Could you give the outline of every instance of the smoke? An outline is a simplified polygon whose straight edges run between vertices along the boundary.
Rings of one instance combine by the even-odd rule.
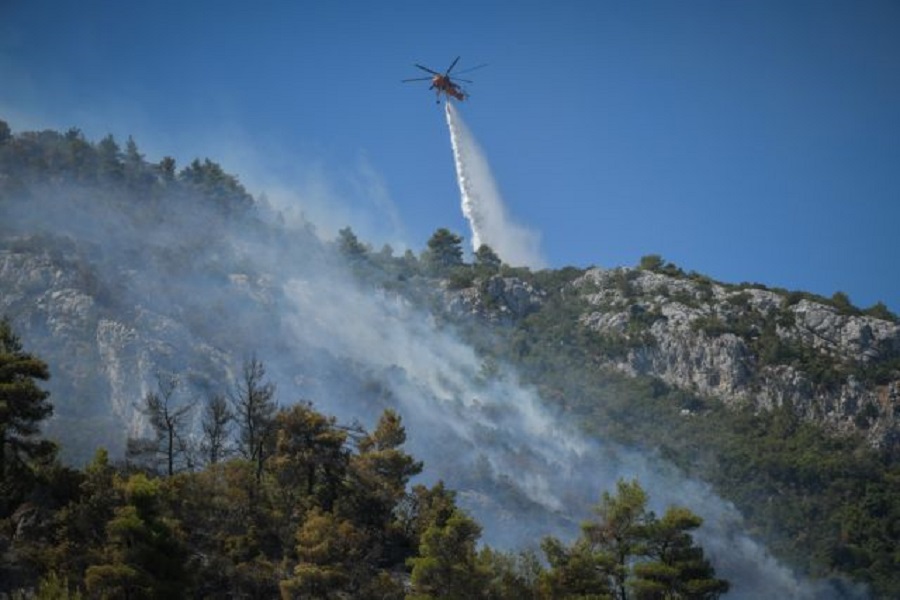
[[[445,324],[398,295],[362,284],[303,221],[287,222],[264,214],[239,220],[226,219],[193,199],[175,198],[150,219],[140,201],[94,194],[91,189],[47,189],[4,205],[4,226],[24,237],[39,230],[69,243],[65,269],[23,262],[28,243],[0,258],[0,283],[8,293],[0,298],[0,311],[11,315],[15,326],[44,323],[22,332],[26,340],[54,369],[53,385],[82,373],[108,377],[108,386],[93,393],[54,393],[53,399],[115,397],[109,404],[92,407],[88,418],[120,405],[119,424],[135,416],[127,409],[153,386],[158,369],[180,372],[213,391],[235,373],[242,358],[255,353],[265,364],[283,405],[309,398],[322,410],[346,422],[356,419],[372,425],[383,408],[396,408],[409,429],[408,451],[425,462],[424,484],[441,479],[459,492],[459,502],[483,524],[485,542],[508,549],[534,545],[546,534],[572,538],[604,490],[613,490],[618,478],[638,478],[659,513],[672,504],[687,506],[706,520],[697,535],[720,575],[733,583],[731,598],[785,597],[798,598],[855,597],[827,583],[813,583],[793,574],[747,534],[739,512],[704,483],[689,479],[665,460],[617,445],[583,437],[571,422],[547,408],[533,388],[521,383],[515,371],[502,365],[488,376],[481,357]],[[515,260],[506,241],[528,239],[506,223],[487,168],[467,132],[456,130],[454,146],[469,174],[463,188],[480,192],[467,198],[481,211],[472,223],[494,223],[481,231],[505,260]],[[78,269],[89,273],[88,282],[115,298],[105,303],[73,277]],[[44,280],[52,282],[39,298],[16,291]],[[107,439],[121,434],[121,427],[105,431]]]
[[[462,210],[472,229],[472,248],[474,252],[483,244],[489,245],[504,262],[514,266],[545,267],[546,263],[540,250],[540,234],[513,222],[507,212],[483,152],[450,101],[446,102],[446,115],[461,196]]]
[[[817,599],[865,597],[857,588],[840,589],[829,582],[810,582],[779,563],[763,545],[749,535],[739,511],[702,482],[685,477],[681,471],[661,458],[605,441],[585,438],[568,419],[548,409],[533,387],[522,383],[513,369],[503,365],[489,377],[484,376],[484,363],[476,351],[433,317],[396,295],[361,286],[335,264],[323,263],[300,276],[283,281],[286,299],[285,331],[294,342],[314,345],[316,354],[330,355],[368,375],[367,385],[379,390],[377,398],[359,393],[341,396],[330,388],[324,410],[373,423],[382,407],[397,408],[409,429],[408,449],[426,464],[425,483],[440,479],[461,492],[459,502],[483,524],[485,541],[497,547],[516,549],[534,545],[546,534],[572,539],[603,491],[614,489],[617,480],[637,478],[651,497],[651,509],[660,514],[670,505],[687,506],[706,520],[696,535],[720,575],[733,583],[728,598],[749,599],[763,596]]]
[[[696,536],[720,575],[733,583],[728,598],[753,599],[766,596],[804,599],[855,598],[865,596],[860,590],[840,590],[830,583],[806,581],[778,562],[763,545],[749,535],[739,512],[704,483],[687,478],[667,461],[619,445],[583,437],[569,420],[548,410],[534,389],[520,382],[512,369],[501,367],[499,374],[482,377],[482,360],[468,344],[402,299],[387,293],[374,294],[345,279],[340,285],[331,277],[327,280],[293,280],[287,284],[296,311],[291,326],[295,339],[316,340],[320,350],[362,365],[387,393],[387,402],[402,414],[409,431],[409,449],[426,464],[426,478],[443,480],[460,492],[460,503],[483,524],[486,542],[513,550],[535,544],[547,534],[572,539],[603,491],[614,489],[617,480],[637,478],[651,498],[651,509],[661,515],[669,505],[687,506],[705,519]],[[332,404],[327,408],[373,419],[377,405],[368,405],[358,397],[339,408]]]

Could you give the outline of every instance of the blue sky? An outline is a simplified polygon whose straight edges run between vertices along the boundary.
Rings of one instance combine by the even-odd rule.
[[[444,116],[425,85],[399,83],[418,74],[415,61],[441,71],[459,54],[461,67],[489,64],[471,75],[470,100],[458,107],[486,154],[508,210],[516,221],[541,233],[543,251],[553,267],[635,265],[643,254],[657,253],[683,267],[729,282],[751,281],[828,295],[841,289],[863,308],[881,300],[900,313],[900,3],[887,1],[468,2],[169,2],[0,0],[0,115],[15,130],[80,127],[91,140],[111,133],[122,142],[131,134],[150,161],[172,154],[182,166],[195,157],[209,157],[238,175],[253,193],[295,190],[297,203],[318,203],[312,215],[332,210],[333,226],[352,224],[368,242],[406,244],[419,251],[435,228],[446,226],[467,237]]]

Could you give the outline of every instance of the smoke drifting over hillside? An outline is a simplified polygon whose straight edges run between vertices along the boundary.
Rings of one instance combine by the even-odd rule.
[[[591,505],[620,478],[638,478],[658,513],[670,504],[686,505],[706,520],[698,535],[720,575],[733,583],[731,598],[787,597],[796,598],[842,597],[828,585],[816,588],[796,578],[744,532],[739,513],[704,484],[684,478],[674,467],[655,457],[581,436],[573,425],[545,408],[534,389],[521,384],[511,368],[485,378],[482,359],[447,326],[398,295],[360,284],[330,248],[316,240],[311,226],[291,226],[260,210],[239,219],[227,218],[191,198],[162,199],[152,213],[137,200],[84,189],[48,188],[4,205],[4,233],[19,240],[19,248],[0,256],[4,289],[32,291],[42,281],[37,299],[11,293],[1,306],[31,345],[49,361],[56,381],[102,372],[108,396],[74,396],[98,398],[92,409],[128,426],[138,417],[131,407],[153,384],[158,369],[187,371],[185,380],[199,382],[192,392],[221,391],[246,357],[254,353],[267,367],[283,404],[311,398],[322,411],[371,425],[384,407],[396,407],[409,429],[409,450],[426,464],[425,481],[441,479],[460,491],[460,501],[484,526],[486,542],[510,548],[536,544],[544,534],[573,537]],[[485,162],[473,140],[448,109],[464,200],[469,199],[473,226],[505,261],[539,265],[534,235],[508,223]],[[41,273],[51,240],[68,249],[58,275]],[[67,274],[77,267],[92,287]],[[121,426],[103,432],[110,439],[121,434]],[[71,402],[73,397],[59,394],[55,402]],[[44,237],[28,239],[39,230]]]
[[[446,115],[461,196],[462,210],[470,225],[472,232],[472,250],[476,250],[483,244],[489,245],[504,262],[514,266],[545,267],[546,263],[540,250],[540,235],[514,222],[508,214],[483,152],[452,103],[448,101],[446,105]]]
[[[411,451],[426,462],[426,479],[442,479],[461,491],[461,503],[483,523],[487,542],[511,549],[535,543],[548,533],[571,538],[602,492],[613,489],[618,478],[637,478],[649,493],[652,507],[659,515],[672,504],[688,506],[706,520],[696,535],[712,559],[719,575],[733,581],[730,598],[788,597],[813,599],[850,597],[825,584],[805,583],[774,559],[765,548],[744,532],[742,518],[732,505],[718,497],[707,485],[687,478],[667,462],[617,445],[587,440],[566,420],[549,412],[533,389],[518,382],[515,372],[507,370],[487,381],[480,374],[483,363],[471,347],[402,300],[387,294],[373,295],[346,280],[339,284],[332,276],[324,279],[294,279],[285,284],[295,308],[292,332],[297,340],[315,340],[320,349],[363,367],[379,381],[390,404],[398,408],[409,426]],[[341,406],[342,414],[364,415],[371,409],[357,399]]]

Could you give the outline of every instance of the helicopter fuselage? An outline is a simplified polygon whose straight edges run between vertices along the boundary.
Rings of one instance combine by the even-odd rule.
[[[442,92],[449,97],[452,97],[460,101],[465,100],[465,95],[457,84],[452,81],[449,76],[443,75],[435,75],[432,79],[431,87],[437,91],[438,97]]]
[[[458,55],[445,72],[441,73],[423,65],[417,63],[413,66],[431,75],[424,77],[411,78],[400,80],[404,82],[431,81],[430,89],[436,90],[436,101],[440,104],[441,94],[445,95],[449,102],[451,98],[461,102],[469,96],[460,86],[459,84],[451,79],[450,73],[456,65],[460,58]],[[487,65],[482,64],[457,73],[457,74],[469,72]],[[469,79],[457,79],[457,81],[472,83]]]

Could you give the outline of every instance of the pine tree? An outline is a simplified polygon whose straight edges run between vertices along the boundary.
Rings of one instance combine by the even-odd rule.
[[[600,503],[594,509],[598,517],[595,521],[587,523],[583,526],[583,536],[590,544],[592,551],[601,553],[610,566],[609,571],[611,586],[617,597],[622,599],[627,598],[627,584],[633,557],[642,555],[644,538],[648,524],[653,517],[647,510],[647,495],[636,480],[629,482],[620,479],[617,484],[617,491],[615,495],[605,491]]]
[[[58,567],[65,567],[65,571],[73,578],[80,578],[86,567],[101,561],[103,548],[106,541],[106,526],[113,517],[117,508],[122,504],[124,492],[118,484],[115,468],[110,464],[108,453],[105,448],[99,448],[96,452],[93,460],[84,468],[82,481],[79,486],[79,497],[64,508],[60,515],[62,530],[56,552],[62,559]]]
[[[364,244],[360,242],[358,238],[349,226],[338,231],[338,236],[337,245],[340,252],[346,259],[352,262],[356,262],[364,258],[368,254],[369,250]]]
[[[107,598],[125,598],[172,599],[186,597],[191,575],[186,568],[187,552],[181,540],[176,523],[163,517],[160,510],[162,502],[159,480],[151,480],[142,474],[135,474],[123,484],[127,503],[117,509],[114,517],[107,525],[108,542],[104,550],[104,562],[88,567],[85,573],[85,584],[92,597]]]
[[[337,427],[335,418],[326,416],[314,410],[310,403],[301,402],[279,413],[276,418],[276,442],[272,469],[284,494],[301,498],[309,505],[319,506],[327,511],[331,510],[335,501],[342,491],[342,484],[349,459],[349,453],[345,446],[347,433]]]
[[[359,569],[365,547],[364,538],[348,520],[342,520],[332,514],[315,508],[310,513],[298,531],[296,549],[299,560],[291,578],[280,583],[282,598],[329,598],[352,597],[356,582],[353,574]]]
[[[148,420],[154,434],[153,438],[128,439],[128,454],[136,458],[145,457],[154,462],[160,458],[165,462],[165,474],[172,476],[179,467],[190,467],[192,462],[190,450],[185,430],[188,416],[194,407],[193,403],[178,403],[174,397],[179,383],[176,377],[160,373],[157,378],[159,391],[147,393],[142,402],[137,408]]]
[[[479,271],[492,274],[498,272],[502,264],[501,260],[491,247],[486,244],[482,244],[476,251],[474,256],[475,260],[474,264]]]
[[[274,446],[274,420],[277,410],[274,384],[265,381],[265,367],[255,356],[244,363],[241,379],[236,386],[231,398],[236,420],[239,428],[238,450],[244,458],[254,464],[257,483],[261,480],[263,468],[271,453]]]
[[[462,238],[445,228],[439,228],[426,243],[428,247],[424,254],[423,259],[433,273],[438,275],[446,273],[449,269],[463,264]]]
[[[413,600],[434,600],[438,599],[459,600],[483,597],[487,588],[489,574],[477,560],[476,545],[482,529],[472,518],[456,508],[445,521],[432,524],[422,536],[418,556],[410,559],[412,589],[407,597]]]
[[[12,134],[11,129],[6,121],[0,119],[0,145],[6,142],[12,138]]]
[[[363,437],[357,444],[358,452],[350,458],[350,484],[340,503],[345,514],[352,515],[355,522],[366,530],[371,537],[374,557],[380,566],[387,568],[403,564],[408,557],[412,555],[417,540],[411,537],[397,518],[398,507],[408,498],[407,485],[410,478],[422,472],[422,463],[403,451],[402,447],[406,440],[406,432],[399,414],[387,408],[382,415],[374,432]]]
[[[214,465],[227,456],[230,450],[229,439],[230,427],[235,415],[228,404],[227,400],[223,395],[215,394],[208,399],[201,423],[201,430],[203,435],[200,445],[203,460],[208,465]]]
[[[646,555],[652,560],[634,566],[635,579],[631,585],[638,600],[651,600],[671,598],[688,598],[700,600],[713,600],[729,590],[729,585],[727,581],[716,578],[714,569],[704,555],[703,549],[695,544],[689,532],[699,527],[703,520],[685,507],[670,507],[662,518],[651,523],[646,532]]]
[[[358,454],[353,457],[351,463],[355,477],[375,496],[372,500],[380,505],[380,510],[365,511],[370,517],[377,513],[384,519],[389,518],[395,507],[403,497],[410,478],[422,472],[423,464],[401,449],[406,440],[406,432],[399,414],[388,408],[382,413],[375,431],[361,439],[358,444]]]
[[[612,598],[619,600],[660,600],[678,598],[702,600],[713,600],[730,588],[727,581],[716,578],[714,570],[688,532],[698,527],[703,521],[686,508],[670,507],[661,520],[647,509],[647,495],[636,480],[630,482],[619,480],[615,495],[606,491],[595,509],[597,518],[582,525],[582,535],[569,548],[555,538],[547,538],[542,545],[550,567],[541,577],[541,589],[551,597]]]
[[[31,465],[34,461],[47,460],[55,455],[55,445],[48,441],[39,439],[40,424],[52,414],[53,409],[48,399],[50,394],[39,387],[38,382],[49,380],[49,372],[47,364],[30,353],[25,352],[19,339],[14,333],[8,320],[4,318],[0,322],[0,480],[5,498],[24,482],[20,479],[31,473]]]

